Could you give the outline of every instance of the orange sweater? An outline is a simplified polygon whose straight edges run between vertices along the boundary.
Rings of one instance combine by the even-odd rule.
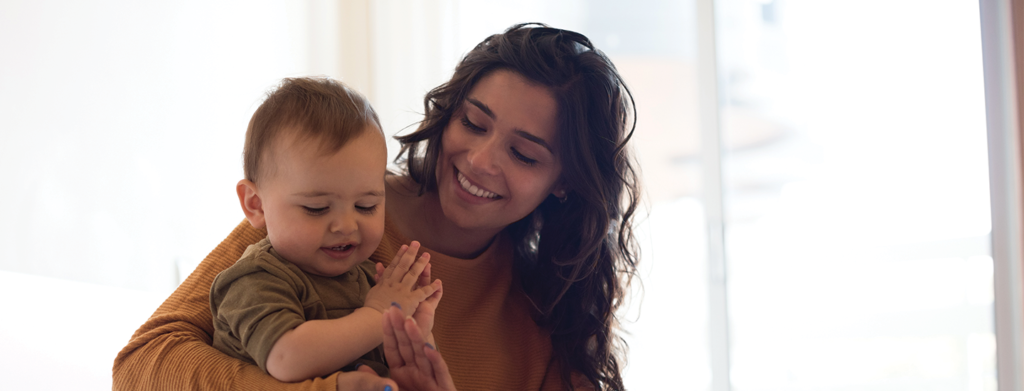
[[[447,362],[456,386],[460,390],[516,390],[561,389],[558,366],[551,361],[550,335],[533,322],[530,315],[530,304],[512,273],[512,246],[507,237],[501,235],[478,258],[469,260],[453,258],[431,251],[432,278],[444,281],[444,295],[438,307],[433,331],[439,350]],[[209,301],[210,287],[215,276],[235,262],[249,245],[257,242],[267,235],[265,230],[255,230],[244,220],[196,269],[136,332],[115,359],[113,370],[113,390],[161,389],[166,390],[335,390],[336,374],[299,383],[280,383],[255,366],[227,356],[211,346],[213,329]],[[372,260],[388,264],[400,245],[410,242],[386,222],[385,234]]]

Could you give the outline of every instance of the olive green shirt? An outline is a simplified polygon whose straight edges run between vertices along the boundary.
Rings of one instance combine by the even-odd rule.
[[[214,327],[213,346],[229,355],[256,364],[266,373],[266,361],[272,347],[285,332],[308,320],[341,318],[363,306],[367,292],[374,283],[375,265],[368,259],[345,273],[335,277],[325,277],[305,273],[295,265],[282,258],[273,248],[267,238],[249,246],[237,262],[216,276],[211,288],[210,301]],[[379,346],[340,370],[353,370],[356,364],[368,365],[384,377],[388,374],[382,348]]]

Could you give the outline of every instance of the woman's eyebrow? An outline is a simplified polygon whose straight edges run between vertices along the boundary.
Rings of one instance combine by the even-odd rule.
[[[514,129],[514,133],[521,137],[538,144],[546,149],[551,153],[554,154],[553,150],[547,142],[543,139],[518,128]],[[492,119],[497,119],[496,115],[493,112],[487,105],[474,98],[466,98],[467,101],[477,107],[485,114]]]
[[[514,133],[521,137],[538,144],[547,149],[550,153],[554,154],[553,150],[547,142],[543,139],[527,132],[524,130],[516,128],[514,129]]]
[[[467,98],[467,101],[480,109],[485,114],[492,119],[497,119],[496,116],[490,108],[485,104],[476,99],[472,98]]]

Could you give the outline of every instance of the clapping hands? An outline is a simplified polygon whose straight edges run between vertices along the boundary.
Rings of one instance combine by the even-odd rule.
[[[447,366],[441,355],[434,346],[427,343],[417,322],[414,317],[405,318],[397,307],[392,307],[384,315],[383,320],[385,356],[388,362],[392,379],[397,382],[401,390],[432,391],[454,391],[455,388]]]
[[[386,358],[390,368],[391,378],[401,390],[426,391],[454,391],[455,387],[445,362],[433,344],[432,330],[436,308],[443,294],[441,280],[430,281],[430,254],[425,252],[416,259],[421,244],[413,240],[408,246],[404,245],[399,249],[390,265],[386,269],[380,262],[376,266],[376,284],[367,295],[364,305],[382,311],[383,342]]]

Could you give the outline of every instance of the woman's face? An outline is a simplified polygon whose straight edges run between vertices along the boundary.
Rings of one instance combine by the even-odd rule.
[[[440,153],[436,172],[440,202],[445,216],[456,225],[465,229],[501,229],[531,213],[549,194],[564,195],[560,179],[561,169],[556,123],[557,105],[552,95],[546,87],[533,84],[518,74],[508,70],[498,70],[480,79],[472,89],[443,132]]]

